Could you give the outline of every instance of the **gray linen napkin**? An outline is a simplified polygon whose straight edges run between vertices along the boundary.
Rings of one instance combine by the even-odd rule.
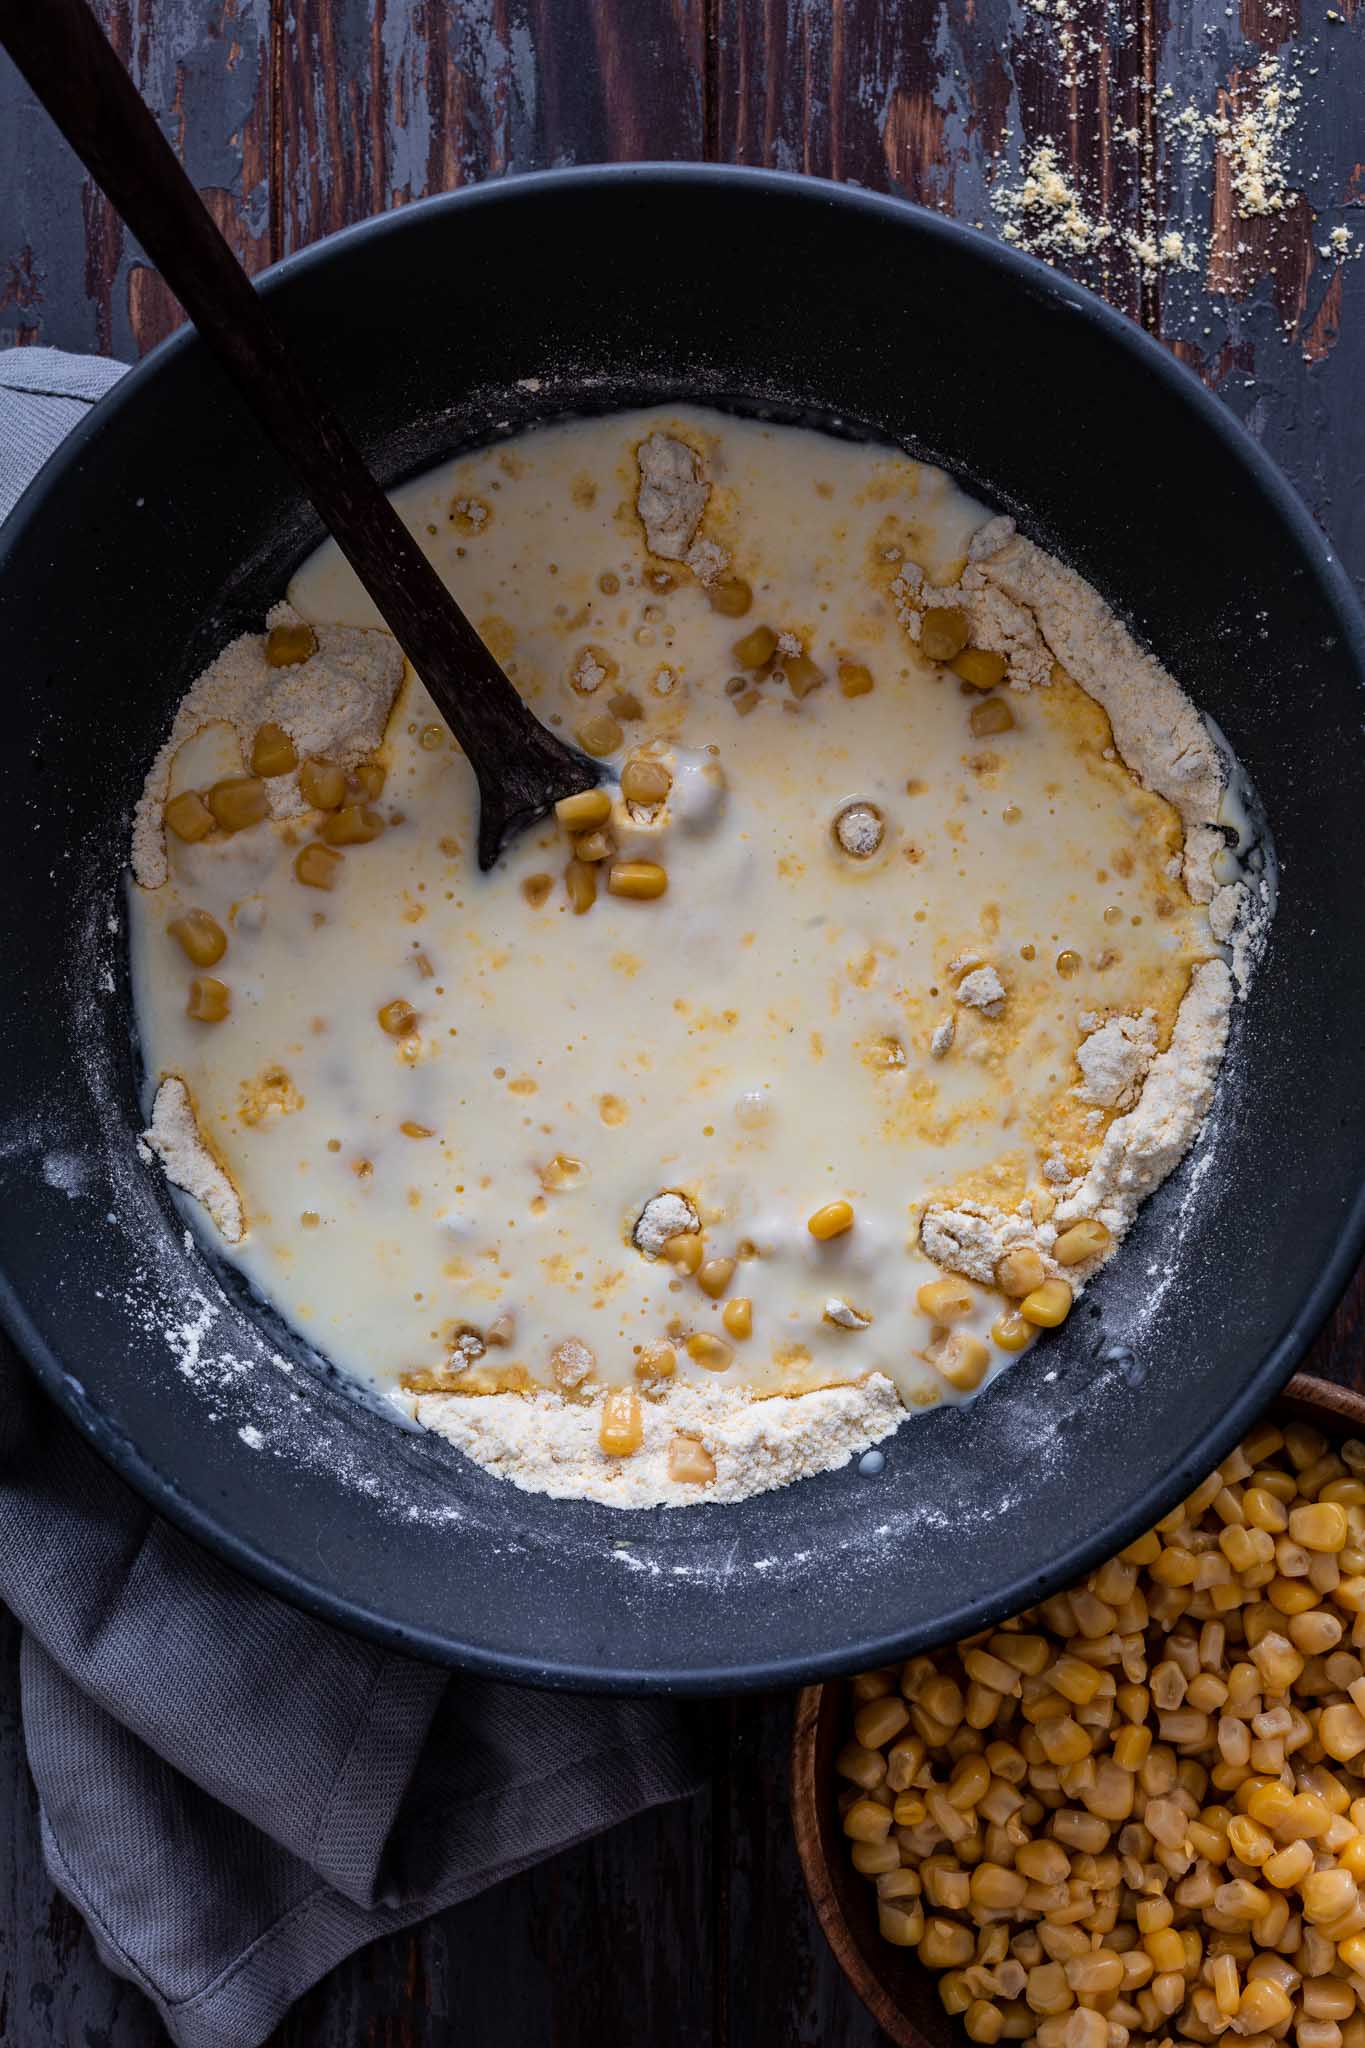
[[[664,1703],[555,1696],[450,1674],[356,1640],[255,1587],[154,1515],[47,1402],[0,1337],[0,1596],[23,1623],[22,1708],[27,1755],[40,1797],[45,1858],[53,1879],[87,1919],[105,1962],[148,1994],[183,2048],[255,2048],[303,1991],[343,1957],[376,1936],[411,1924],[649,1806],[693,1791],[701,1776],[682,1711]],[[29,348],[0,353],[0,518],[61,438],[119,376],[122,365]]]

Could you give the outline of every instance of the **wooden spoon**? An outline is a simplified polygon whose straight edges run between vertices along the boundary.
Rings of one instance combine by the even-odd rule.
[[[343,425],[286,347],[273,315],[238,263],[84,0],[0,0],[0,42],[167,282],[279,452],[284,456],[447,722],[475,771],[480,797],[478,864],[487,871],[516,832],[544,816],[559,798],[597,786],[602,769],[551,733],[526,706],[391,506]]]

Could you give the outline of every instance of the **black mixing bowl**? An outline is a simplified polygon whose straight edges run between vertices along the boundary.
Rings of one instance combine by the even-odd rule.
[[[138,1072],[119,923],[130,808],[179,694],[226,638],[259,618],[319,535],[313,518],[192,334],[172,339],[100,406],[33,487],[0,544],[0,626],[10,687],[0,831],[3,1103],[0,1245],[6,1319],[47,1387],[115,1465],[173,1519],[291,1598],[406,1649],[471,1667],[583,1687],[733,1689],[865,1666],[1012,1612],[1111,1553],[1193,1484],[1289,1375],[1362,1247],[1364,957],[1356,937],[1365,847],[1362,621],[1329,547],[1277,473],[1218,404],[1137,329],[1055,274],[928,213],[811,181],[711,169],[642,167],[513,180],[408,208],[319,245],[264,280],[278,315],[386,481],[561,413],[682,397],[889,439],[942,463],[1093,581],[1224,729],[1261,792],[1283,863],[1278,917],[1198,1153],[1157,1195],[1076,1316],[968,1408],[930,1414],[901,1430],[877,1479],[847,1469],[741,1504],[628,1513],[525,1494],[365,1407],[204,1252],[135,1150]]]

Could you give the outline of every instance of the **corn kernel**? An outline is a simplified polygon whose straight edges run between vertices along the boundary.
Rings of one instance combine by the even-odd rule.
[[[795,655],[782,657],[781,667],[793,696],[802,700],[823,684],[826,676],[806,652],[802,651]]]
[[[837,673],[841,692],[847,698],[856,698],[871,693],[874,688],[874,679],[869,669],[864,664],[848,661],[840,661]]]
[[[1012,729],[1016,723],[1008,700],[998,696],[991,696],[971,708],[968,722],[972,735],[979,738],[997,735]]]
[[[595,903],[597,892],[597,880],[595,867],[572,858],[566,867],[564,876],[567,895],[574,915],[584,915]]]
[[[1345,1511],[1338,1503],[1319,1501],[1294,1509],[1289,1516],[1289,1534],[1293,1541],[1314,1552],[1334,1554],[1345,1548],[1348,1540],[1348,1527]]]
[[[748,1297],[736,1297],[726,1302],[721,1315],[722,1324],[730,1336],[740,1340],[748,1338],[752,1332],[752,1303]]]
[[[732,1363],[734,1355],[732,1346],[725,1340],[709,1332],[697,1332],[685,1339],[685,1347],[690,1357],[707,1371],[724,1371]]]
[[[314,842],[303,847],[295,857],[294,872],[297,879],[306,886],[330,891],[335,885],[338,871],[345,857],[324,845]]]
[[[734,1273],[736,1261],[732,1258],[716,1258],[705,1261],[696,1273],[697,1282],[702,1291],[713,1299],[719,1299],[725,1292]]]
[[[919,641],[920,649],[928,659],[947,663],[960,655],[967,646],[970,630],[965,612],[955,607],[930,607],[921,615]]]
[[[611,818],[612,804],[608,792],[600,787],[569,795],[555,803],[555,818],[564,832],[572,834],[604,825]]]
[[[1058,1264],[1070,1266],[1098,1257],[1108,1249],[1112,1242],[1112,1233],[1099,1219],[1083,1219],[1071,1226],[1059,1236],[1053,1248],[1053,1255]]]
[[[732,653],[740,669],[757,670],[767,665],[772,659],[777,649],[777,635],[769,626],[758,626],[733,644]]]
[[[1066,1281],[1059,1279],[1048,1279],[1021,1300],[1018,1313],[1027,1321],[1039,1327],[1050,1328],[1059,1326],[1069,1315],[1073,1299],[1072,1290]]]
[[[595,758],[605,758],[618,750],[624,742],[623,729],[618,720],[608,711],[597,711],[589,714],[576,728],[575,737],[584,752]]]
[[[889,1694],[861,1705],[854,1714],[853,1725],[856,1740],[870,1750],[879,1750],[902,1733],[909,1723],[909,1710],[904,1701],[896,1694]]]
[[[668,1452],[668,1476],[677,1483],[700,1485],[710,1484],[716,1477],[715,1460],[711,1453],[702,1443],[686,1433],[680,1432],[670,1440]]]
[[[215,965],[227,951],[227,936],[212,914],[200,909],[192,909],[168,924],[167,929],[194,965],[204,967]]]
[[[613,861],[608,869],[607,886],[609,894],[631,900],[653,900],[662,896],[668,887],[667,871],[656,863],[645,861]]]
[[[983,692],[998,686],[1006,676],[1008,665],[1005,655],[996,651],[972,647],[966,647],[949,661],[949,668],[963,681]]]
[[[844,1200],[837,1200],[821,1207],[808,1218],[807,1227],[810,1235],[819,1241],[827,1241],[845,1233],[853,1226],[854,1212],[851,1204]]]
[[[382,1005],[377,1014],[381,1029],[390,1036],[401,1037],[410,1035],[416,1030],[418,1021],[417,1013],[406,1000],[399,998]]]
[[[662,803],[669,795],[672,785],[672,774],[662,762],[637,756],[626,763],[622,771],[621,782],[622,794],[628,802],[644,807],[654,807]]]
[[[1017,1300],[1033,1292],[1042,1285],[1047,1276],[1044,1263],[1039,1253],[1030,1246],[1018,1246],[1006,1251],[997,1262],[995,1269],[996,1283],[1004,1294]]]
[[[690,1276],[695,1275],[699,1270],[704,1260],[704,1239],[696,1232],[681,1232],[667,1240],[663,1248],[665,1258],[680,1271]]]
[[[209,975],[191,979],[185,1014],[198,1021],[215,1023],[226,1019],[230,1009],[230,989],[220,980]]]
[[[269,667],[279,668],[301,664],[311,658],[318,648],[317,636],[312,626],[304,621],[293,623],[284,623],[272,627],[266,635],[265,658]]]
[[[262,778],[273,778],[290,772],[298,766],[298,754],[293,739],[285,729],[276,723],[267,721],[258,728],[254,736],[251,759],[252,774]]]
[[[599,1446],[606,1455],[614,1457],[629,1456],[639,1449],[643,1440],[643,1426],[639,1396],[633,1388],[609,1390],[603,1401],[598,1436]]]
[[[263,781],[254,776],[227,777],[214,784],[206,793],[205,801],[217,825],[225,832],[236,833],[261,821],[269,815],[269,798]]]
[[[573,857],[580,863],[594,864],[611,858],[617,850],[615,840],[609,831],[599,828],[576,834],[573,839]]]
[[[319,754],[310,754],[299,770],[299,795],[316,811],[334,811],[346,800],[346,772]]]
[[[752,604],[752,588],[746,580],[736,575],[725,575],[712,583],[707,594],[712,609],[723,617],[741,617],[748,612]]]
[[[989,1367],[990,1355],[987,1345],[971,1333],[946,1329],[923,1354],[955,1389],[965,1392],[973,1391],[980,1383]]]
[[[1014,1310],[1007,1310],[991,1324],[991,1336],[996,1345],[1009,1352],[1016,1353],[1026,1350],[1034,1340],[1036,1333],[1034,1327]]]
[[[164,808],[163,815],[164,823],[176,837],[187,843],[194,843],[203,839],[214,829],[215,817],[199,794],[192,791],[185,791],[169,799]]]
[[[957,1278],[943,1278],[920,1285],[916,1297],[916,1304],[920,1312],[931,1317],[937,1322],[946,1322],[962,1318],[971,1314],[975,1305],[975,1296],[969,1284]]]
[[[346,804],[325,816],[321,828],[322,837],[327,844],[337,846],[369,843],[379,836],[384,828],[384,822],[379,813],[356,804]]]
[[[641,1346],[634,1367],[635,1376],[643,1381],[662,1380],[672,1378],[676,1370],[676,1355],[673,1345],[661,1340],[651,1340]]]

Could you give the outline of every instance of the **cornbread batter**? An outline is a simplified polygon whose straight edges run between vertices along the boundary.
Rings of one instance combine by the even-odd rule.
[[[140,1024],[155,1105],[147,1142],[212,1216],[233,1260],[317,1348],[519,1483],[633,1504],[749,1493],[848,1457],[919,1407],[965,1398],[1055,1322],[1192,1139],[1211,1097],[1233,985],[1223,955],[1246,896],[1222,849],[1223,760],[1188,702],[1085,587],[931,469],[885,449],[694,411],[575,421],[461,459],[396,494],[403,515],[536,712],[604,762],[604,788],[521,838],[488,877],[476,871],[476,791],[460,752],[331,545],[304,566],[263,634],[236,641],[195,686],[149,779],[135,835],[132,925]]]

